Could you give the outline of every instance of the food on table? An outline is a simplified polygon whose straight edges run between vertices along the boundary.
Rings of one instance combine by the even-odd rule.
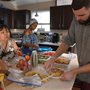
[[[51,76],[53,74],[54,77],[58,77],[62,75],[64,72],[64,71],[59,68],[55,68],[55,67],[51,69],[49,73]]]
[[[26,73],[25,76],[32,76],[36,74],[37,74],[37,73],[33,71],[30,71]]]
[[[36,74],[38,74],[41,79],[42,80],[47,77],[47,75],[34,71],[30,71],[26,73],[25,76],[32,76]],[[48,80],[43,81],[46,82]]]
[[[58,57],[60,58],[55,59],[55,63],[62,64],[69,64],[70,60],[66,59],[68,58],[62,57]]]
[[[30,55],[25,55],[25,61],[29,61],[30,59]]]
[[[21,59],[20,59],[16,65],[16,67],[20,69],[20,70],[24,70],[28,68],[28,64],[25,60]]]
[[[55,54],[55,51],[50,51],[48,52],[44,52],[43,55],[52,56]]]
[[[21,51],[18,51],[17,55],[20,56],[22,56],[23,55]]]
[[[25,65],[25,61],[21,59],[19,60],[19,64],[24,66]]]
[[[39,63],[44,63],[49,57],[50,56],[42,55],[38,55],[38,59]]]
[[[16,64],[16,67],[20,69],[21,70],[22,70],[26,71],[31,69],[31,63],[29,62],[31,58],[30,59],[30,55],[26,54],[28,55],[23,56],[25,57],[22,56],[18,57],[18,60]]]

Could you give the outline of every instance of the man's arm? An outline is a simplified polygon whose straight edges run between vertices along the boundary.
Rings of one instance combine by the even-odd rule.
[[[60,79],[63,80],[70,80],[74,78],[74,76],[75,76],[82,73],[90,73],[90,64],[89,64],[82,66],[71,70],[67,72],[66,72],[63,74],[62,75]]]
[[[73,73],[75,74],[86,73],[90,73],[90,64],[88,64],[83,66],[82,66],[78,68],[72,70]]]
[[[68,50],[69,46],[70,45],[68,45],[63,42],[62,42],[56,51],[55,55],[53,56],[56,58],[61,55],[61,54],[66,52]]]
[[[53,56],[48,60],[47,59],[47,63],[46,61],[44,65],[46,69],[48,69],[52,67],[55,59],[63,53],[67,51],[69,47],[70,46],[62,42],[56,51],[55,55]]]

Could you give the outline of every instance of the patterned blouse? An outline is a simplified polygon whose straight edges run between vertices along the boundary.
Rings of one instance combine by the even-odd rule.
[[[29,43],[36,45],[38,47],[39,47],[38,43],[38,39],[36,35],[33,33],[32,34],[26,35],[23,36],[22,43],[23,45]],[[29,47],[29,49],[34,49],[36,48]]]
[[[22,45],[29,43],[36,45],[38,47],[39,47],[38,40],[37,36],[33,33],[32,34],[26,35],[23,36],[22,41]],[[28,51],[29,49],[30,54],[34,49],[37,50],[39,48],[35,48],[29,47],[27,51],[24,50],[28,48],[22,47],[24,51],[24,53],[25,55]]]
[[[14,57],[15,56],[14,49],[13,40],[9,40],[6,48],[6,50],[5,52],[2,48],[2,44],[0,42],[0,59],[7,60],[8,60]]]

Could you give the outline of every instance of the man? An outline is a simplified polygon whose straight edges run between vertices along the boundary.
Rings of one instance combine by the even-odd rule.
[[[62,75],[61,80],[72,80],[70,79],[74,78],[74,76],[78,75],[79,80],[80,80],[86,84],[82,85],[82,87],[83,89],[81,90],[90,90],[90,0],[73,0],[72,4],[72,8],[74,15],[75,16],[73,20],[70,28],[68,32],[68,35],[63,39],[61,44],[57,50],[56,49],[56,53],[50,60],[45,63],[45,67],[48,69],[49,68],[53,65],[54,60],[68,49],[70,45],[72,45],[76,43],[76,47],[77,51],[78,59],[80,67],[78,68],[76,68],[67,72]]]

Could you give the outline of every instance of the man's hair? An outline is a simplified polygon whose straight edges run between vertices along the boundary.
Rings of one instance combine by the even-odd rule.
[[[75,10],[78,10],[84,7],[89,8],[90,6],[90,0],[73,0],[72,4],[72,8]]]

